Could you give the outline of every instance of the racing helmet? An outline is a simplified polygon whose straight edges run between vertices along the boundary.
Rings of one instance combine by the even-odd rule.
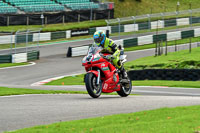
[[[106,39],[106,35],[105,35],[104,31],[100,30],[98,31],[96,31],[93,36],[94,40],[97,45],[98,46],[102,46],[102,48],[104,44]]]

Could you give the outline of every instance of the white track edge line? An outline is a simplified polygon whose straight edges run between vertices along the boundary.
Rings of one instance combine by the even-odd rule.
[[[18,66],[8,67],[0,68],[0,70],[9,69],[18,68],[23,67],[32,66],[36,64],[35,62],[29,62],[32,64],[22,65]]]
[[[74,76],[79,75],[84,73],[75,73],[77,74],[72,74],[60,76],[52,78],[47,79],[40,81],[39,81],[35,83],[31,84],[31,86],[39,86],[52,81],[60,79],[66,77],[70,76]]]

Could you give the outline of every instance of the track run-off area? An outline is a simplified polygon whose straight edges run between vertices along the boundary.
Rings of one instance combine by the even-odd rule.
[[[144,110],[149,110],[164,107],[174,107],[179,106],[200,105],[200,89],[188,88],[179,88],[157,87],[144,87],[133,87],[133,94],[140,94],[138,95],[131,95],[125,98],[122,98],[117,95],[103,95],[98,99],[92,99],[89,95],[75,94],[34,95],[4,96],[0,97],[0,132],[14,130],[39,125],[52,123],[56,122],[81,119],[114,114],[136,112]],[[86,91],[84,86],[33,86],[32,84],[48,79],[65,75],[68,75],[80,73],[85,73],[81,63],[82,57],[66,58],[67,48],[70,46],[77,46],[92,43],[92,40],[84,40],[82,41],[60,43],[49,45],[40,46],[40,60],[36,61],[34,65],[29,66],[4,69],[0,69],[0,86],[19,88],[41,89],[70,90]],[[124,53],[128,56],[128,61],[134,60],[143,57],[155,55],[155,49],[147,49],[138,51],[128,52]],[[179,50],[188,48],[188,44],[178,46]],[[168,51],[174,52],[173,46],[168,48]],[[196,42],[191,46],[196,47]],[[128,35],[121,38],[129,37]],[[5,53],[5,50],[1,51]]]

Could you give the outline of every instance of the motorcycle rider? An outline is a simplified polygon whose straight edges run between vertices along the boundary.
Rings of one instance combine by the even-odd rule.
[[[112,61],[114,65],[115,66],[119,69],[122,74],[123,78],[127,78],[128,77],[127,73],[122,64],[120,60],[119,61],[120,51],[119,49],[112,39],[106,37],[106,33],[105,35],[104,31],[100,30],[94,33],[93,38],[95,43],[98,47],[102,47],[103,48],[102,53],[108,53],[112,55],[113,56],[107,56],[107,59],[112,60]]]

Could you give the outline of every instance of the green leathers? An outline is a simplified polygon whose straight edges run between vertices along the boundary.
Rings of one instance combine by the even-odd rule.
[[[100,30],[98,31],[96,31],[93,36],[95,42],[97,46],[102,47],[103,49],[102,53],[109,53],[113,55],[113,57],[111,59],[113,63],[117,68],[121,68],[121,64],[119,60],[120,52],[120,51],[117,46],[112,39],[107,38],[104,32],[105,31]]]
[[[113,58],[111,58],[113,63],[117,68],[121,68],[121,63],[119,61],[120,51],[117,46],[112,39],[106,38],[105,40],[104,47],[102,48],[104,48],[102,52],[102,53],[106,52],[104,53],[109,53],[113,55]]]

